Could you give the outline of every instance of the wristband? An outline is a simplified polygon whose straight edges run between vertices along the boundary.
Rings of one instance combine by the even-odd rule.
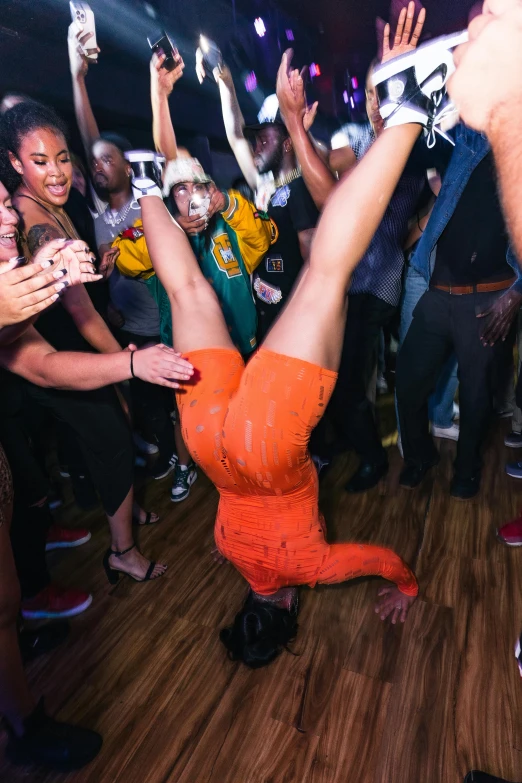
[[[130,356],[130,368],[132,377],[135,378],[137,377],[134,372],[133,361],[134,351],[131,351]]]

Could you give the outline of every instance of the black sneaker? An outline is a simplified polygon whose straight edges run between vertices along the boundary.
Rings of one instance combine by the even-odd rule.
[[[480,771],[472,771],[465,777],[464,783],[509,783],[509,781],[491,775]]]
[[[179,457],[175,453],[169,458],[164,458],[160,457],[156,462],[152,469],[152,475],[155,480],[160,480],[168,476],[175,468]]]
[[[399,482],[400,486],[406,489],[412,490],[418,487],[422,482],[427,474],[437,463],[429,462],[431,463],[407,463],[400,475]]]
[[[189,496],[191,487],[197,478],[197,473],[195,464],[192,461],[188,466],[176,465],[171,495],[172,502],[180,502],[184,500]]]
[[[93,760],[99,752],[103,741],[101,736],[96,732],[66,723],[59,722],[46,715],[42,699],[41,699],[34,712],[24,720],[25,731],[22,737],[17,737],[10,730],[9,739],[5,751],[5,755],[11,763],[23,765],[32,764],[42,765],[60,771],[67,771],[81,768]]]
[[[125,153],[126,160],[131,164],[132,170],[132,185],[134,198],[138,201],[142,197],[154,195],[163,198],[162,189],[162,174],[165,158],[157,153],[145,150],[134,150]]]
[[[466,501],[475,497],[478,493],[480,489],[481,476],[478,472],[475,476],[467,479],[459,478],[456,474],[453,478],[450,491],[451,496],[458,500]]]
[[[28,663],[38,657],[51,651],[64,642],[67,638],[70,631],[70,627],[68,621],[64,620],[45,624],[37,628],[27,628],[23,627],[19,632],[19,643],[20,649],[24,663]]]
[[[379,481],[388,473],[388,462],[378,465],[369,463],[361,462],[360,466],[345,486],[346,491],[353,494],[366,492],[378,485]]]

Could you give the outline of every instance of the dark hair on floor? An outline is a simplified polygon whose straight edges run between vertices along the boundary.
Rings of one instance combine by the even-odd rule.
[[[220,631],[220,639],[227,649],[230,660],[241,661],[250,668],[256,669],[269,665],[294,640],[297,634],[298,626],[296,613],[267,602],[262,602],[258,600],[250,593],[242,609],[236,616],[233,625]]]
[[[28,101],[16,105],[7,111],[0,119],[0,179],[10,192],[14,192],[20,183],[21,179],[10,163],[9,156],[9,151],[18,156],[23,138],[30,133],[41,128],[45,128],[62,135],[67,141],[68,133],[67,126],[53,109],[35,101]]]

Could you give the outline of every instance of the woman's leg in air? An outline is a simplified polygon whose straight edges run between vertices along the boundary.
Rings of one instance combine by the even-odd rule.
[[[353,271],[365,252],[383,217],[421,129],[419,125],[409,124],[385,130],[362,160],[337,186],[326,205],[316,230],[309,263],[305,268],[285,309],[265,339],[263,347],[279,353],[300,359],[336,371],[340,360],[347,309],[347,293]]]
[[[210,348],[235,349],[222,313],[218,299],[213,289],[204,277],[184,231],[175,223],[159,196],[150,195],[140,199],[143,223],[148,248],[154,269],[169,296],[172,313],[174,348],[183,353]]]

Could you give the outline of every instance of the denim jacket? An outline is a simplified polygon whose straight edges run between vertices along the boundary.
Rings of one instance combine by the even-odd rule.
[[[455,208],[474,170],[490,151],[489,143],[483,135],[468,128],[460,123],[453,132],[455,146],[442,180],[442,186],[426,228],[410,261],[411,266],[429,283],[434,268],[437,243],[453,214]],[[511,246],[509,244],[506,259],[518,278],[512,287],[522,294],[522,270]]]

